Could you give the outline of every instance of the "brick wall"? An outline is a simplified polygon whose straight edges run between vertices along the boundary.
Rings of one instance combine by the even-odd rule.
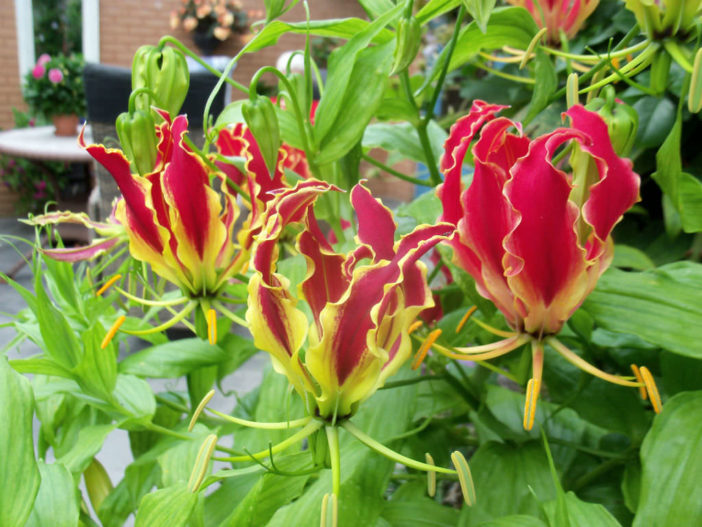
[[[25,110],[26,106],[23,101],[20,88],[20,81],[18,68],[17,47],[14,4],[14,0],[0,0],[0,19],[6,21],[0,25],[0,40],[3,44],[0,48],[0,71],[2,71],[2,82],[0,82],[0,128],[4,129],[11,128],[14,123],[12,115],[12,107]]]
[[[189,34],[181,28],[172,31],[169,24],[171,11],[181,4],[180,0],[121,0],[117,2],[110,0],[102,0],[100,4],[101,32],[100,37],[101,63],[129,66],[135,51],[140,45],[147,43],[156,43],[161,36],[170,33],[196,52],[197,50]],[[299,35],[283,35],[277,45],[244,56],[237,65],[234,78],[243,84],[248,84],[255,71],[263,66],[274,65],[282,52],[292,49],[301,49],[304,45],[304,37]],[[365,13],[358,3],[352,0],[309,0],[312,19],[340,18],[352,16],[365,17]],[[242,36],[234,35],[217,49],[216,54],[234,56],[240,49],[251,34]],[[249,20],[254,21],[263,18],[263,0],[242,0],[243,7],[250,13]],[[304,7],[300,3],[282,18],[289,21],[301,21],[305,19]],[[140,23],[121,21],[127,14]]]

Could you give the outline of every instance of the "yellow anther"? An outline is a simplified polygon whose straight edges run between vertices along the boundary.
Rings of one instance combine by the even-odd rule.
[[[436,471],[427,471],[427,493],[430,497],[434,497],[436,493]],[[425,453],[425,457],[426,463],[435,467],[435,463],[430,453]]]
[[[467,505],[472,506],[476,501],[476,494],[472,475],[468,464],[463,455],[458,451],[454,451],[451,455],[451,459],[458,476],[462,494]]]
[[[652,375],[646,366],[641,366],[640,369],[640,373],[644,383],[650,399],[653,409],[656,414],[660,413],[662,409],[662,405],[659,393],[656,385]]]
[[[472,306],[471,308],[467,310],[467,311],[459,323],[456,328],[456,333],[459,333],[465,324],[477,309],[477,306]]]
[[[105,349],[109,344],[115,335],[126,319],[126,315],[120,315],[105,336],[101,343],[101,349]]]
[[[611,57],[611,61],[613,66],[617,69],[621,68],[620,67],[620,61],[618,57]]]
[[[208,340],[211,345],[215,345],[217,341],[217,328],[216,311],[211,308],[207,312],[206,317],[208,329]]]
[[[215,448],[217,440],[217,435],[213,434],[209,434],[205,439],[200,448],[188,482],[188,489],[193,493],[197,492],[207,473],[209,462]]]
[[[567,107],[569,108],[579,103],[578,91],[579,89],[579,79],[578,74],[574,72],[567,76],[566,93]]]
[[[337,527],[338,519],[338,509],[336,494],[333,493],[329,494],[325,494],[323,498],[322,503],[320,527]]]
[[[408,329],[408,334],[411,334],[424,324],[421,320],[417,320],[411,324]]]
[[[638,383],[641,385],[638,387],[640,395],[643,400],[646,400],[648,396],[648,393],[642,376],[640,370],[636,364],[631,364],[630,366],[633,372]]]
[[[526,400],[525,404],[523,426],[525,430],[530,431],[533,427],[540,388],[541,380],[532,378],[528,382],[526,392]]]
[[[195,425],[197,420],[207,404],[208,404],[213,397],[215,393],[214,388],[205,395],[194,412],[188,427],[188,432],[192,431]]]
[[[422,363],[431,347],[440,335],[441,335],[442,331],[441,329],[435,329],[428,335],[420,347],[411,365],[411,370],[416,370]]]
[[[117,274],[110,279],[96,292],[96,296],[100,296],[110,287],[115,283],[122,278],[121,274]]]

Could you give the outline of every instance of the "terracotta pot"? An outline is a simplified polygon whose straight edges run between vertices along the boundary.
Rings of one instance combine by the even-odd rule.
[[[79,119],[76,114],[61,114],[52,116],[52,120],[55,128],[55,135],[60,136],[76,136]]]

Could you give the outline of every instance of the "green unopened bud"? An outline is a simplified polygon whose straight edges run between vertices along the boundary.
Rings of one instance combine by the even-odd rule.
[[[393,64],[390,74],[400,73],[406,69],[412,62],[416,56],[421,45],[421,25],[414,16],[409,18],[402,18],[398,23],[396,34],[396,41],[393,59]]]
[[[331,460],[328,443],[327,435],[324,429],[316,431],[308,437],[308,442],[309,448],[313,455],[313,461],[315,466],[318,467],[331,468]]]
[[[691,113],[698,113],[702,108],[702,48],[699,48],[695,56],[688,98],[688,108]]]
[[[167,111],[172,116],[177,115],[186,97],[189,85],[189,72],[184,55],[175,48],[165,47],[160,49],[155,46],[141,46],[135,54],[132,67],[132,90],[144,87],[152,91],[155,101],[147,94],[140,94],[136,101],[137,109],[148,111],[152,105]]]
[[[269,98],[258,95],[255,99],[247,101],[242,105],[242,114],[248,127],[255,139],[263,157],[271,179],[273,179],[281,142],[279,128],[275,107]]]
[[[650,68],[650,87],[656,95],[660,95],[664,93],[668,86],[668,80],[671,62],[672,60],[670,54],[662,50],[655,55]]]
[[[119,115],[116,121],[116,129],[124,154],[141,176],[153,171],[157,160],[157,140],[154,121],[149,110],[136,110],[132,113],[125,112]]]
[[[606,86],[602,91],[602,96],[594,99],[586,105],[587,109],[597,112],[603,119],[606,123],[608,127],[608,132],[615,152],[620,156],[627,156],[632,148],[637,134],[638,124],[638,114],[632,107],[623,102],[616,100],[614,87],[610,86]]]

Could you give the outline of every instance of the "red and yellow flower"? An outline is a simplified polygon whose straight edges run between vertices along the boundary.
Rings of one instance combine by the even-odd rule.
[[[451,225],[420,226],[395,242],[396,225],[391,213],[360,184],[351,191],[352,206],[358,213],[358,247],[346,255],[335,252],[321,231],[312,211],[312,205],[317,196],[333,187],[313,179],[299,183],[295,189],[280,192],[268,206],[264,230],[258,236],[253,253],[254,274],[249,283],[249,305],[246,317],[256,345],[270,354],[277,370],[287,375],[291,383],[306,401],[310,413],[332,421],[352,415],[359,403],[368,398],[404,363],[412,351],[408,328],[421,311],[434,304],[425,279],[427,269],[418,259],[451,232]],[[287,224],[300,222],[304,228],[297,238],[297,248],[307,261],[307,273],[296,296],[289,291],[290,280],[275,272],[279,251],[277,242]],[[312,323],[298,304],[305,299],[312,316]]]
[[[470,112],[452,127],[441,163],[446,182],[437,191],[444,207],[441,219],[456,226],[456,233],[449,243],[453,248],[456,262],[474,278],[479,293],[492,301],[504,315],[513,332],[497,331],[505,340],[484,346],[458,349],[462,358],[473,360],[496,357],[532,341],[535,394],[541,381],[544,342],[580,367],[613,383],[637,386],[635,382],[602,372],[566,348],[554,337],[595,286],[599,277],[610,264],[613,256],[612,228],[639,198],[639,176],[633,172],[631,161],[618,157],[612,146],[605,123],[599,115],[575,105],[566,112],[572,124],[531,140],[522,133],[520,125],[495,114],[505,107],[475,101]],[[573,175],[563,171],[552,161],[557,151],[568,142],[589,156],[590,169],[583,170],[576,166]],[[475,169],[471,185],[462,192],[461,169],[467,150],[479,132],[479,136],[472,149]]]
[[[600,0],[506,0],[511,4],[528,10],[538,27],[547,29],[547,38],[550,43],[558,45],[561,41],[561,30],[568,39],[572,39],[582,27],[585,21],[594,11]]]
[[[120,150],[107,148],[98,144],[86,145],[81,134],[81,145],[112,174],[122,194],[115,211],[116,218],[127,230],[130,252],[138,260],[148,262],[156,273],[177,285],[189,296],[195,298],[215,295],[231,276],[242,269],[248,258],[235,237],[234,224],[240,212],[236,200],[236,195],[224,182],[225,177],[220,171],[214,170],[186,145],[184,138],[187,131],[187,118],[179,115],[172,122],[165,112],[160,112],[165,121],[156,129],[159,139],[157,160],[153,171],[143,176],[131,173],[129,162]],[[219,179],[219,191],[213,186]]]

